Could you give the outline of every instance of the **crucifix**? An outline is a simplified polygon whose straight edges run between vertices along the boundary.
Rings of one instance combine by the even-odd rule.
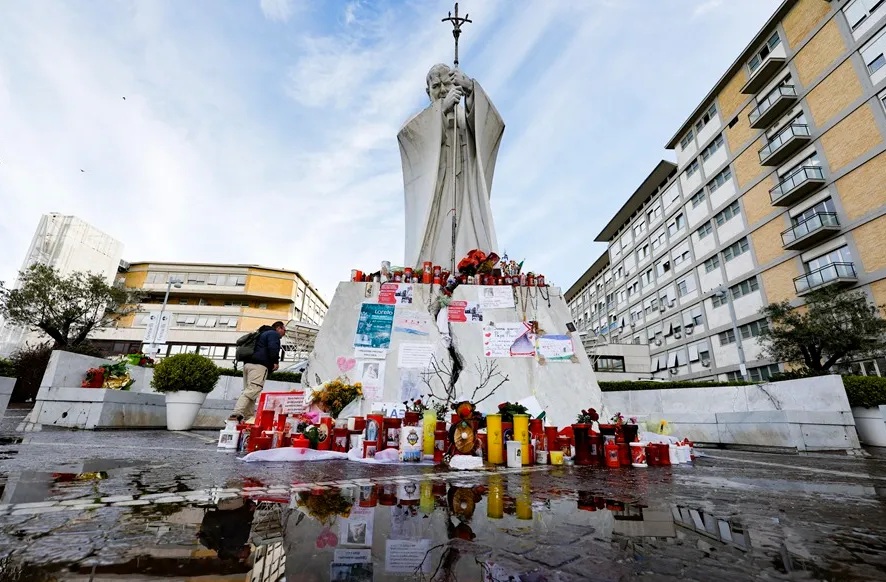
[[[460,155],[458,139],[458,113],[457,104],[453,108],[453,143],[452,168],[453,172],[452,181],[452,198],[453,202],[452,211],[451,264],[450,272],[456,277],[456,248],[457,236],[458,162]],[[459,17],[458,8],[458,1],[454,6],[454,17],[452,12],[448,12],[448,17],[440,20],[444,22],[450,22],[453,28],[452,32],[454,39],[454,68],[458,70],[459,60],[458,49],[462,23],[472,23],[467,13],[464,17]]]

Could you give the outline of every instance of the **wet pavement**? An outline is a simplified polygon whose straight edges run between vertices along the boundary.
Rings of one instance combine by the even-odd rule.
[[[215,433],[149,431],[101,432],[53,431],[14,433],[14,419],[6,418],[0,426],[0,580],[248,580],[252,581],[305,580],[877,580],[886,578],[886,455],[880,450],[865,458],[825,455],[792,456],[712,450],[690,466],[611,470],[585,467],[548,467],[456,473],[430,467],[365,465],[341,461],[310,463],[245,463],[215,448]]]

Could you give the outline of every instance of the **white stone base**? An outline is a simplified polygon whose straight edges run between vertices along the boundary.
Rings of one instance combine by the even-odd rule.
[[[16,382],[16,378],[4,377],[0,377],[0,419],[4,416]]]
[[[483,461],[481,457],[470,455],[453,455],[449,464],[449,468],[455,470],[475,470],[483,467]]]
[[[855,422],[839,375],[754,385],[704,388],[693,388],[608,392],[602,395],[609,410],[621,411],[625,417],[634,416],[655,422],[666,419],[671,426],[674,436],[687,437],[695,443],[754,448],[769,448],[795,452],[803,451],[858,450],[860,446]]]
[[[564,426],[571,424],[580,410],[592,407],[600,411],[603,403],[592,366],[577,335],[572,333],[576,356],[575,361],[557,362],[543,362],[531,357],[509,358],[487,358],[484,353],[483,326],[491,322],[502,323],[536,320],[545,334],[568,335],[567,324],[571,322],[570,312],[558,288],[517,288],[516,308],[483,310],[483,323],[450,323],[452,341],[464,362],[464,367],[456,385],[457,397],[469,399],[480,382],[476,365],[495,362],[500,372],[510,378],[494,395],[479,406],[481,412],[495,411],[499,402],[523,400],[534,396],[546,414],[549,424]],[[339,284],[316,340],[302,382],[305,387],[318,386],[343,374],[337,362],[340,357],[353,358],[355,335],[362,303],[378,303],[380,284],[343,282]],[[359,413],[369,413],[374,401],[390,403],[402,402],[398,364],[398,352],[403,343],[431,343],[437,360],[448,364],[451,359],[435,321],[431,320],[424,328],[429,334],[424,336],[393,330],[390,349],[387,353],[383,385],[378,398],[364,398]],[[439,286],[414,284],[412,305],[397,305],[397,313],[407,310],[420,311],[429,316],[429,306],[434,305],[439,295]],[[481,287],[473,285],[462,285],[455,290],[453,300],[478,301]],[[345,373],[352,382],[360,379],[356,368]],[[427,387],[420,387],[422,394],[427,395]]]
[[[881,447],[886,447],[886,406],[881,405],[873,408],[855,407],[851,407],[860,441],[867,445]]]

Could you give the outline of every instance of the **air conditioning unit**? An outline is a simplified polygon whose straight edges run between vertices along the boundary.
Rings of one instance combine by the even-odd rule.
[[[675,303],[675,302],[673,299],[669,301],[668,306],[669,307],[674,307]]]
[[[710,367],[711,363],[710,360],[702,360],[701,363],[702,366],[708,368],[706,367]]]
[[[692,325],[685,326],[685,332],[687,335],[691,335],[693,332],[694,327],[693,325]]]
[[[675,339],[680,339],[682,337],[681,334],[682,333],[675,333],[674,336]]]
[[[673,375],[679,374],[678,373],[678,369],[676,368],[671,368],[670,370],[669,368],[669,373]]]
[[[654,343],[655,343],[656,346],[660,346],[662,345],[662,341],[660,339],[656,339]]]
[[[666,308],[664,304],[661,304],[659,307],[659,311],[661,312],[665,312]]]

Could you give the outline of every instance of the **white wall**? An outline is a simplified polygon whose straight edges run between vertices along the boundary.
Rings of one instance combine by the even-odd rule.
[[[705,144],[714,136],[719,132],[722,126],[719,110],[718,111],[714,118],[709,121],[697,134],[697,142],[700,144]]]
[[[677,164],[680,171],[682,171],[689,162],[694,158],[698,151],[697,141],[694,137],[687,146],[685,150],[681,150],[678,142],[676,147],[677,157]],[[683,135],[679,138],[682,139]]]
[[[718,227],[715,220],[714,227],[716,230],[720,241],[728,241],[736,237],[746,230],[746,225],[743,212],[739,215],[733,217]]]
[[[725,262],[725,267],[727,275],[727,280],[731,282],[736,279],[749,272],[754,269],[753,254],[750,250],[727,262]],[[724,262],[721,256],[721,264]]]
[[[706,177],[709,179],[718,173],[727,160],[728,156],[726,143],[723,144],[713,155],[703,162],[702,167]],[[714,124],[707,124],[710,126]]]
[[[714,212],[718,211],[725,205],[727,201],[737,193],[734,176],[733,177],[712,193],[709,194],[710,203]]]
[[[680,174],[680,181],[683,192],[694,192],[702,183],[702,171],[700,170],[688,177],[685,171]]]

